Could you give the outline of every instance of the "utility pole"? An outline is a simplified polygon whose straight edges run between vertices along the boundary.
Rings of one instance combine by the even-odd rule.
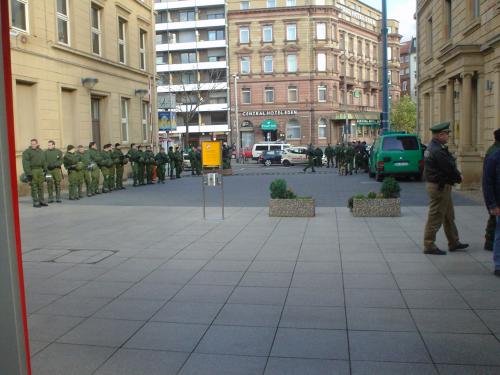
[[[235,117],[236,135],[237,139],[236,146],[236,159],[239,163],[240,157],[240,138],[239,119],[238,98],[238,88],[237,83],[239,78],[240,77],[236,74],[233,75],[234,81],[234,86],[235,108]]]
[[[383,97],[382,120],[382,132],[383,134],[390,130],[389,107],[389,98],[388,75],[388,64],[387,60],[388,56],[387,52],[388,44],[387,13],[387,0],[382,0],[382,50],[382,71]]]

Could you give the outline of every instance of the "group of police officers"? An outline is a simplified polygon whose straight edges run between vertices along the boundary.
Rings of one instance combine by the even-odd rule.
[[[327,168],[338,168],[338,173],[341,175],[351,175],[360,171],[368,172],[368,163],[369,155],[366,146],[366,142],[359,142],[338,143],[335,147],[330,144],[323,150],[317,146],[316,150],[311,143],[307,150],[308,160],[308,164],[304,169],[305,173],[310,167],[313,173],[315,171],[314,167],[322,167],[323,154],[327,160]]]
[[[84,185],[88,197],[98,194],[124,189],[123,180],[125,165],[131,163],[134,187],[153,183],[154,171],[156,167],[157,183],[165,183],[167,168],[170,179],[180,178],[183,167],[183,153],[180,147],[169,147],[168,153],[162,146],[156,156],[150,146],[131,144],[130,148],[126,154],[122,152],[120,143],[103,145],[102,152],[98,150],[95,142],[90,142],[86,151],[82,145],[76,146],[68,145],[64,154],[61,150],[56,148],[55,142],[50,139],[46,150],[42,150],[36,139],[32,139],[30,147],[25,150],[22,155],[23,174],[21,180],[31,185],[31,194],[34,207],[42,207],[54,202],[61,203],[61,184],[64,177],[62,166],[67,170],[68,182],[69,200],[78,200],[84,197],[83,189]],[[201,152],[194,146],[188,153],[191,167],[192,174],[201,175]],[[47,182],[48,202],[44,198],[44,182]],[[102,188],[99,187],[102,173]]]

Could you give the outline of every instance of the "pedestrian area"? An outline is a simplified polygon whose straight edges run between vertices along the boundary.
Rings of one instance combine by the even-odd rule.
[[[200,208],[92,206],[65,204],[36,210],[24,204],[21,208],[33,375],[258,375],[312,375],[471,374],[500,375],[500,280],[492,275],[491,253],[482,250],[485,210],[481,207],[457,207],[457,219],[462,241],[471,243],[471,251],[438,257],[424,256],[420,250],[426,207],[404,208],[402,218],[370,219],[353,218],[346,208],[318,208],[317,217],[310,219],[280,219],[267,217],[267,208],[228,208],[226,221],[202,221]],[[438,244],[446,249],[442,236]]]

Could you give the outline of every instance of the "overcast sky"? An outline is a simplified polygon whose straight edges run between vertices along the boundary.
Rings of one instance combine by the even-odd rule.
[[[387,0],[388,12],[388,18],[398,20],[400,24],[400,32],[403,36],[402,40],[407,40],[416,35],[416,25],[415,21],[413,17],[415,13],[416,9],[416,0]],[[381,10],[382,5],[382,0],[360,0],[363,2],[377,9]]]

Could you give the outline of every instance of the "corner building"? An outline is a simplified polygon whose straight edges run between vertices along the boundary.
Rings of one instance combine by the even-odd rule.
[[[500,0],[467,0],[459,1],[417,0],[418,58],[418,125],[421,136],[427,143],[431,136],[429,129],[435,123],[446,121],[451,122],[453,132],[450,137],[449,148],[456,154],[458,166],[463,175],[462,188],[480,187],[484,156],[487,149],[493,142],[493,131],[500,127]]]
[[[17,162],[18,172],[22,173],[21,158],[22,151],[28,147],[31,138],[37,138],[42,148],[46,148],[48,140],[54,140],[57,147],[64,150],[68,144],[88,146],[90,141],[96,141],[99,147],[107,143],[121,142],[125,147],[131,143],[154,143],[156,139],[155,117],[151,115],[151,109],[155,107],[154,20],[151,0],[10,0],[11,46]]]
[[[250,147],[253,143],[265,141],[285,141],[295,145],[336,143],[345,140],[370,140],[377,136],[381,107],[381,42],[380,38],[381,12],[358,1],[310,0],[256,0],[244,1],[228,0],[229,57],[233,137],[237,135],[235,110],[236,104],[234,75],[238,75],[237,84],[238,120],[242,147]],[[391,95],[393,99],[399,99],[399,38],[397,21],[389,20],[389,47]]]

